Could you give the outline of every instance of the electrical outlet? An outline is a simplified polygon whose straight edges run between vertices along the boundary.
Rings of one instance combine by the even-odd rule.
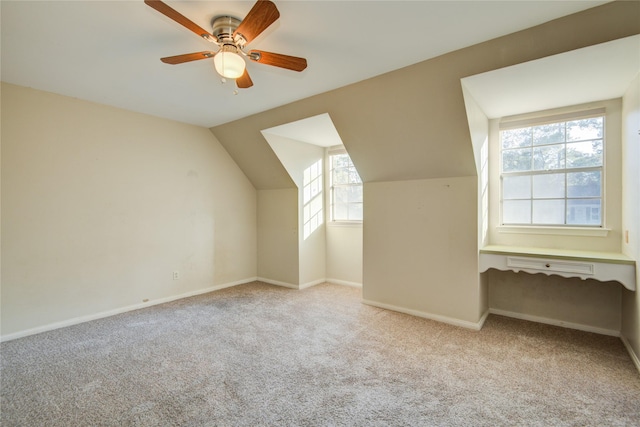
[[[179,278],[179,271],[174,271],[173,274],[173,280],[178,280]]]

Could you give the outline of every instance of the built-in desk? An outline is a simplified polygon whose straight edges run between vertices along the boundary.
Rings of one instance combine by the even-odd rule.
[[[491,245],[480,249],[480,255],[479,260],[480,272],[484,272],[491,268],[500,270],[523,271],[529,273],[541,273],[566,277],[578,277],[584,280],[590,278],[600,281],[616,281],[620,283],[626,288],[632,291],[636,291],[636,274],[635,261],[624,254],[619,253],[553,249]]]

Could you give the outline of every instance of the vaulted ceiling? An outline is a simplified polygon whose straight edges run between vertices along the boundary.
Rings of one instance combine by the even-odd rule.
[[[407,66],[452,51],[606,3],[602,1],[587,0],[540,2],[532,1],[275,1],[281,17],[248,46],[252,48],[306,57],[309,65],[305,71],[298,73],[254,63],[247,65],[255,85],[234,95],[235,85],[231,81],[223,84],[213,69],[212,59],[176,65],[160,63],[161,57],[213,49],[214,46],[146,5],[142,0],[122,1],[51,1],[1,1],[1,69],[2,81],[207,127],[218,125]],[[194,1],[166,0],[167,4],[205,29],[209,29],[213,18],[219,14],[243,18],[253,6],[254,1]]]
[[[460,79],[640,33],[640,2],[632,1],[421,1],[276,1],[281,18],[250,44],[252,48],[306,57],[309,65],[301,74],[255,63],[247,64],[255,85],[236,94],[233,82],[222,84],[209,59],[170,66],[159,61],[161,57],[212,49],[212,45],[140,1],[1,1],[1,75],[3,81],[210,128],[256,188],[287,188],[294,185],[260,131],[327,112],[365,182],[474,175],[475,171]],[[243,18],[251,8],[254,1],[171,1],[165,3],[206,29],[216,15],[225,14]]]

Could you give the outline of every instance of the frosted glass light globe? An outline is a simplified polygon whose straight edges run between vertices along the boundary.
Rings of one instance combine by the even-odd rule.
[[[214,57],[214,66],[216,70],[223,78],[236,79],[242,76],[245,70],[246,65],[244,59],[237,53],[229,51],[220,51]]]

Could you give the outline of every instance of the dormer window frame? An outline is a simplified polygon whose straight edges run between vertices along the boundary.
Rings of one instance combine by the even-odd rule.
[[[354,225],[361,226],[363,222],[363,183],[355,167],[344,146],[340,145],[327,148],[327,152],[328,200],[328,225],[345,226]],[[336,168],[336,161],[339,161],[344,164]]]

